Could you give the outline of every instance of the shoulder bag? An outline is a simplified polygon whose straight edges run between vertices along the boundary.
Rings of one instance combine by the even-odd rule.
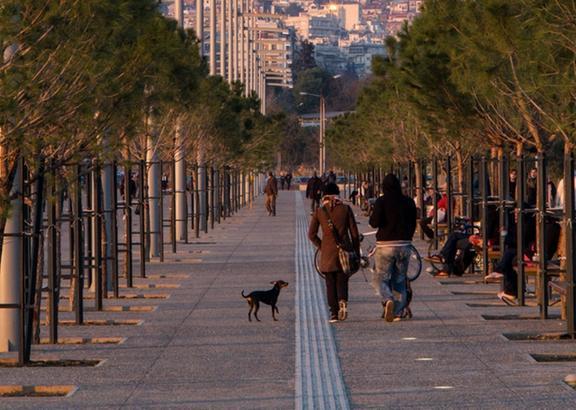
[[[328,225],[331,230],[337,246],[338,250],[338,254],[339,260],[343,273],[350,276],[357,272],[360,268],[360,258],[358,254],[353,250],[347,250],[345,244],[341,240],[337,230],[332,221],[329,212],[324,205],[322,208],[326,216],[328,221]],[[350,208],[348,206],[347,212],[350,212]]]

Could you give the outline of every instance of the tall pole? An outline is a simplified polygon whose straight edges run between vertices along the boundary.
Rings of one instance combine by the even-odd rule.
[[[216,21],[216,0],[210,0],[209,28],[210,38],[210,43],[209,66],[209,71],[210,75],[216,75],[217,70],[216,61],[216,34],[217,30]]]
[[[226,6],[227,0],[221,0],[220,19],[220,74],[223,79],[226,79],[226,66],[227,46],[226,31],[227,33],[226,26]]]
[[[266,99],[267,97],[266,82],[266,78],[265,74],[261,72],[259,75],[260,80],[259,82],[260,92],[259,90],[259,95],[261,103],[261,111],[262,115],[266,115],[267,111]]]
[[[175,0],[174,5],[175,15],[175,19],[177,20],[179,28],[183,28],[184,15],[183,0]]]
[[[203,0],[196,0],[196,35],[199,42],[199,46],[200,56],[203,56],[204,51],[203,47],[204,41],[204,4]]]
[[[233,83],[233,61],[234,57],[233,53],[234,49],[233,44],[234,35],[233,16],[233,0],[221,0],[225,3],[227,11],[227,28],[228,26],[227,35],[227,54],[228,58],[227,63],[227,79],[229,83]]]
[[[232,77],[233,81],[237,81],[239,77],[238,74],[238,66],[239,58],[238,60],[239,50],[239,37],[238,33],[239,29],[238,10],[239,0],[230,0],[232,3],[233,35],[232,51],[233,61],[233,73]]]
[[[245,57],[246,37],[244,13],[244,0],[236,0],[238,4],[238,15],[237,19],[239,27],[238,34],[239,60],[238,64],[239,76],[239,80],[246,86],[245,67]],[[247,92],[246,88],[243,89]]]
[[[325,100],[324,96],[320,96],[320,125],[319,158],[319,170],[321,175],[324,174],[325,170],[324,143],[325,145]]]

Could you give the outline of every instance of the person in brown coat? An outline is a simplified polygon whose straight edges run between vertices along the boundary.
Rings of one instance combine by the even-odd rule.
[[[320,248],[320,271],[325,275],[327,296],[330,312],[330,323],[340,320],[345,320],[347,316],[348,288],[349,275],[343,274],[339,261],[337,244],[329,224],[325,209],[338,233],[339,238],[349,250],[354,249],[359,255],[360,245],[360,240],[357,226],[352,209],[347,205],[343,204],[339,197],[339,189],[337,185],[329,182],[326,186],[320,207],[313,212],[309,228],[308,237],[316,247]],[[320,227],[322,231],[322,239],[317,235]]]
[[[276,216],[276,198],[278,194],[278,188],[277,181],[272,172],[269,172],[269,176],[265,187],[264,192],[266,195],[265,202],[265,206],[268,212],[269,217],[271,215]]]

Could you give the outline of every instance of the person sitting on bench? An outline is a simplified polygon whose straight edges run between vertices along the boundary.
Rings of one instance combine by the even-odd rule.
[[[517,231],[516,226],[518,214],[514,213],[514,218],[510,217],[506,235],[504,251],[500,260],[495,264],[494,269],[485,279],[492,279],[503,278],[503,289],[497,294],[498,298],[507,304],[511,305],[515,304],[518,294],[518,278],[515,266],[517,266]],[[560,226],[554,218],[547,216],[545,220],[545,238],[546,236],[545,250],[548,261],[556,253],[558,246],[560,235]],[[534,250],[536,243],[536,228],[534,214],[525,215],[524,226],[525,224],[523,241],[524,247],[522,258],[525,260],[531,260],[534,255]]]
[[[444,267],[439,271],[434,273],[434,276],[442,277],[451,275],[462,276],[474,259],[476,252],[475,248],[481,248],[483,243],[481,237],[477,235],[470,235],[458,232],[453,232],[448,237],[444,245],[438,254],[430,258],[442,263]]]
[[[436,212],[433,206],[428,213],[427,217],[420,219],[419,223],[420,227],[426,236],[431,240],[434,236],[434,232],[430,226],[436,217]],[[437,202],[437,206],[438,210],[437,213],[438,219],[438,223],[445,222],[447,205],[448,202],[446,194],[442,194],[441,198]]]

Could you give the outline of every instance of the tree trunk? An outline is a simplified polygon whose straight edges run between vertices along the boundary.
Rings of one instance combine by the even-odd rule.
[[[5,226],[2,238],[2,255],[0,263],[0,304],[18,304],[22,302],[20,296],[20,276],[23,270],[22,259],[22,241],[19,235],[22,229],[22,199],[20,195],[15,195],[19,189],[20,182],[23,176],[23,170],[21,164],[15,165],[16,169],[10,193],[15,198],[10,201],[10,213],[6,220]],[[0,310],[0,352],[14,351],[18,348],[20,339],[20,320],[18,308],[5,308]]]
[[[423,179],[422,170],[419,162],[416,161],[415,164],[416,164],[415,169],[416,187],[417,185],[416,194],[416,204],[417,208],[420,205],[421,201],[421,197],[423,194]],[[420,216],[424,215],[425,211],[421,209],[420,212]]]
[[[40,327],[40,320],[42,300],[43,271],[44,261],[44,234],[39,236],[40,241],[39,246],[39,256],[37,265],[36,288],[35,296],[34,300],[33,323],[33,343],[38,344],[40,343],[40,338],[41,334]]]
[[[490,195],[494,195],[498,190],[498,171],[497,160],[499,157],[499,152],[502,147],[496,146],[498,147],[491,147],[490,152],[490,162],[488,167],[489,173],[489,177],[490,189],[489,191]]]

